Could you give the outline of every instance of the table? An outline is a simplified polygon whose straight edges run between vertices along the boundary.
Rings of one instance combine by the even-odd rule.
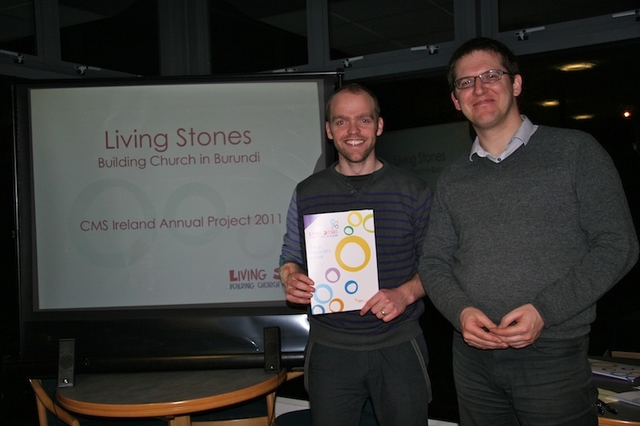
[[[267,395],[268,418],[270,423],[274,417],[275,390],[287,377],[286,369],[279,372],[268,372],[263,369],[250,369],[207,370],[203,371],[176,371],[77,375],[74,386],[58,388],[57,397],[59,404],[68,410],[82,414],[104,417],[167,417],[170,426],[191,426],[191,414],[198,412],[224,407],[253,399],[262,395]]]
[[[617,415],[606,411],[598,417],[627,421],[640,422],[640,408],[633,405],[622,402],[610,402],[609,405],[617,411]],[[593,376],[594,384],[600,389],[611,391],[618,393],[629,391],[636,390],[640,383],[635,384],[622,380],[595,374]],[[604,357],[589,357],[592,359],[609,362],[614,362],[622,364],[636,365],[640,365],[640,360],[635,359]]]

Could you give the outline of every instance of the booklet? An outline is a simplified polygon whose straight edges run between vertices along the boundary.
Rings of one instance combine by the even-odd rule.
[[[627,381],[632,383],[636,383],[640,382],[640,366],[633,365],[604,360],[589,359],[592,371],[595,374],[601,375]]]
[[[378,291],[379,287],[375,238],[374,214],[373,210],[355,210],[351,211],[304,215],[304,235],[306,246],[308,276],[314,280],[316,290],[311,301],[311,311],[313,315],[358,310]]]

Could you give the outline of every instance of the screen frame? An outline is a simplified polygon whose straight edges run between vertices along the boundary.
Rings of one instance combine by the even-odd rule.
[[[104,359],[125,360],[137,359],[156,360],[156,365],[164,365],[167,359],[180,359],[179,364],[185,369],[184,360],[198,358],[200,364],[204,358],[235,355],[246,358],[265,351],[261,332],[265,327],[280,326],[282,351],[290,354],[291,362],[299,364],[307,340],[308,326],[305,309],[282,301],[194,305],[57,310],[41,311],[34,309],[34,291],[38,278],[35,242],[36,238],[31,147],[29,94],[32,89],[44,88],[96,87],[139,85],[163,85],[244,82],[301,81],[316,81],[323,95],[321,113],[330,94],[342,84],[342,72],[331,72],[215,76],[211,77],[129,78],[86,80],[55,80],[21,81],[13,84],[14,118],[14,146],[15,238],[19,295],[20,339],[20,358],[24,360],[51,360],[57,356],[58,340],[66,338],[76,338],[76,351],[86,367],[104,365]],[[334,161],[335,155],[332,145],[324,140],[325,168]],[[117,363],[109,362],[109,369],[118,369]],[[155,365],[145,362],[145,366]]]

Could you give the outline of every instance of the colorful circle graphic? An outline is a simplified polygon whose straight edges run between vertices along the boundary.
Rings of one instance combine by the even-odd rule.
[[[349,224],[355,227],[359,226],[362,222],[363,218],[361,213],[357,211],[353,211],[352,213],[351,211],[347,217],[347,220]],[[354,223],[353,219],[355,216],[356,221]]]
[[[369,233],[373,233],[374,231],[373,213],[371,213],[364,217],[362,224],[364,229]],[[370,224],[371,228],[367,228],[368,224]]]
[[[345,291],[349,294],[355,294],[358,290],[358,284],[357,282],[353,280],[350,280],[346,282],[344,287]],[[351,290],[349,289],[352,288]]]
[[[339,269],[332,267],[333,268],[328,268],[325,272],[325,278],[328,282],[333,283],[337,282],[340,278],[341,275]],[[331,279],[330,276],[331,273],[335,274],[335,279]]]
[[[344,238],[336,245],[335,254],[336,260],[339,265],[345,270],[351,272],[356,272],[361,270],[367,265],[370,260],[371,256],[371,250],[367,242],[362,238],[358,236],[349,236]],[[342,259],[342,250],[349,244],[355,244],[359,246],[362,250],[364,254],[364,260],[361,265],[352,266],[345,263]]]
[[[331,312],[339,312],[343,311],[344,307],[344,303],[341,299],[337,298],[336,298],[330,301],[329,308]],[[335,306],[337,303],[337,307]]]
[[[319,303],[328,303],[333,297],[333,289],[327,284],[318,284],[314,293],[314,299]]]

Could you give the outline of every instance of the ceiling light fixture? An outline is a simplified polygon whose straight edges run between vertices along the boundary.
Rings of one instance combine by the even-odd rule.
[[[577,71],[581,71],[585,70],[590,69],[596,66],[596,64],[591,62],[577,62],[575,63],[571,63],[560,66],[557,68],[561,71],[568,72]]]
[[[585,120],[592,119],[594,116],[594,114],[582,114],[578,115],[574,115],[572,118],[576,120]]]
[[[541,101],[539,104],[544,107],[552,107],[559,106],[560,102],[557,100],[547,100],[545,101]]]

